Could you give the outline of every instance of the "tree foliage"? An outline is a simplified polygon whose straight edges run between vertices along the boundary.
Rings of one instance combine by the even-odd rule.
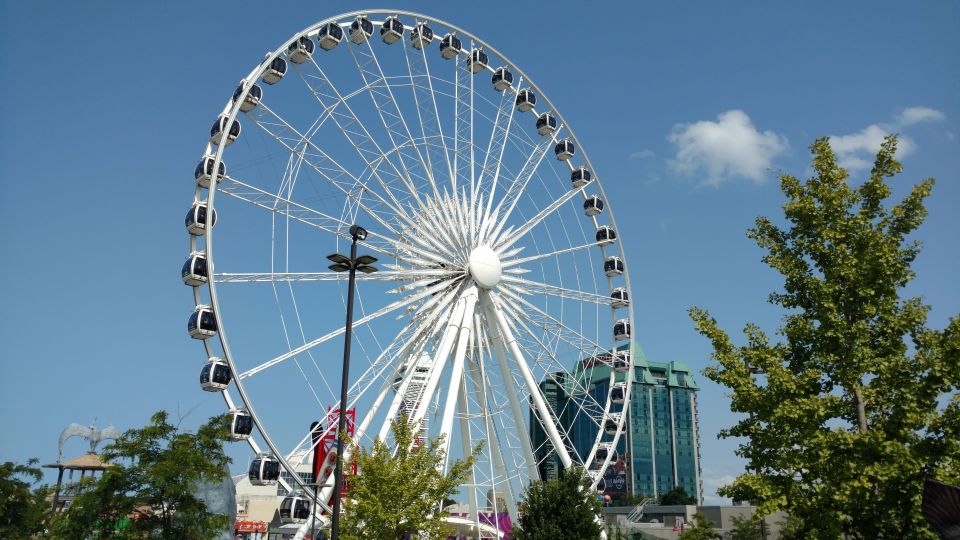
[[[697,499],[688,494],[682,486],[676,486],[661,497],[659,503],[661,505],[697,505]]]
[[[945,331],[926,328],[927,307],[918,298],[900,299],[899,294],[914,276],[911,266],[921,247],[909,237],[925,219],[924,199],[930,195],[934,180],[924,180],[892,207],[884,206],[892,191],[886,180],[902,170],[895,158],[896,137],[888,137],[878,152],[870,177],[858,186],[851,184],[825,137],[812,144],[814,176],[805,182],[784,173],[780,178],[787,227],[782,229],[762,216],[748,233],[766,253],[762,260],[784,276],[784,290],[770,295],[770,302],[787,310],[775,343],[757,326],[749,323],[744,330],[746,345],[736,346],[708,313],[694,307],[690,313],[699,331],[712,342],[715,364],[704,370],[707,377],[731,390],[733,411],[746,414],[736,425],[721,432],[720,437],[744,437],[737,454],[747,459],[747,472],[719,491],[723,495],[760,504],[762,514],[784,509],[804,525],[803,535],[822,538],[933,538],[919,511],[924,478],[948,480],[960,477],[960,398],[957,393],[960,371],[960,318],[951,318]]]
[[[678,536],[679,540],[713,540],[723,538],[720,534],[714,530],[715,524],[709,519],[702,514],[698,513],[694,515],[694,522],[690,528],[687,528]]]
[[[13,540],[30,538],[43,531],[50,512],[50,506],[45,498],[51,492],[47,486],[33,487],[42,479],[42,471],[37,467],[38,459],[31,459],[25,464],[6,462],[0,465],[0,538]]]
[[[763,540],[762,523],[762,518],[757,512],[749,516],[731,516],[732,527],[724,534],[724,540]]]
[[[214,417],[194,433],[182,432],[168,422],[167,412],[153,414],[150,424],[142,428],[129,430],[104,449],[103,458],[112,465],[96,480],[82,483],[70,507],[55,523],[55,537],[71,540],[81,540],[106,536],[117,538],[193,539],[198,540],[215,538],[229,527],[229,516],[210,512],[203,501],[194,494],[199,482],[221,482],[225,477],[229,459],[223,452],[223,442],[230,439],[227,416]],[[124,522],[133,517],[121,531],[113,531],[117,523]]]
[[[409,532],[420,532],[419,538],[425,540],[445,540],[449,531],[439,502],[456,493],[457,487],[467,479],[474,462],[474,454],[450,464],[447,474],[442,473],[445,456],[441,448],[442,437],[420,444],[414,444],[418,434],[404,416],[391,422],[396,448],[400,449],[395,454],[385,442],[377,439],[369,450],[361,447],[352,457],[360,473],[350,479],[350,494],[344,501],[344,515],[339,536],[345,540],[400,540]],[[475,454],[481,450],[479,446],[472,450]]]
[[[534,481],[524,491],[517,528],[512,532],[514,540],[594,540],[600,538],[602,528],[598,518],[603,508],[590,484],[590,479],[582,468],[573,468],[568,470],[558,479],[546,481]]]

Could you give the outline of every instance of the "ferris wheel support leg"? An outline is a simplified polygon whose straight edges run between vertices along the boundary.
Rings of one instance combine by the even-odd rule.
[[[444,454],[442,470],[446,472],[449,461],[449,451],[452,427],[458,399],[462,385],[466,352],[472,330],[475,308],[478,296],[476,287],[472,286],[465,293],[465,308],[459,325],[457,345],[441,422],[440,432],[444,437],[440,449]],[[468,452],[471,448],[464,448],[463,452]]]
[[[517,429],[522,431],[526,425],[518,397],[513,383],[512,374],[506,362],[506,353],[504,348],[503,339],[495,323],[493,313],[495,309],[490,303],[488,297],[485,293],[480,300],[486,316],[487,323],[493,344],[505,389]],[[527,467],[528,477],[531,481],[540,479],[539,471],[529,438],[525,433],[521,433],[519,437],[524,457]]]
[[[385,419],[377,436],[382,441],[386,441],[391,424],[390,420],[395,419],[411,381],[415,373],[415,369],[408,369],[404,376],[400,386],[396,389],[396,393],[386,414]],[[414,367],[432,335],[424,332],[417,332],[409,345],[409,354],[405,353],[400,356],[407,355],[412,367]],[[444,319],[444,315],[438,315],[431,318],[430,322],[440,325]],[[451,291],[445,300],[453,300],[457,295],[456,291]],[[414,346],[417,340],[422,340],[415,348]]]
[[[508,349],[514,358],[526,384],[543,427],[551,441],[565,469],[569,469],[573,463],[571,458],[550,413],[549,405],[545,402],[534,377],[528,366],[513,334],[502,313],[497,307],[493,305],[492,310],[504,341]]]
[[[466,397],[467,391],[465,378],[461,377],[458,401],[458,406],[461,412],[460,425],[460,430],[461,444],[464,454],[472,450],[471,445],[471,439],[469,421],[467,417],[468,407]],[[468,503],[470,516],[474,521],[475,528],[478,540],[480,527],[479,516],[479,509],[477,493],[476,467],[474,465],[471,469],[470,485],[468,495]]]
[[[429,402],[437,388],[444,367],[453,347],[463,319],[463,315],[466,308],[466,299],[467,291],[463,291],[457,301],[457,305],[448,321],[447,327],[439,347],[432,361],[430,376],[422,394],[420,401],[410,421],[416,431],[427,412]]]
[[[493,479],[493,506],[495,510],[502,511],[497,506],[497,495],[500,491],[496,489],[496,477],[502,478],[506,486],[507,495],[505,498],[508,512],[514,517],[518,517],[512,486],[506,471],[505,462],[502,455],[501,446],[505,441],[501,441],[490,416],[490,410],[486,396],[486,389],[488,381],[485,372],[482,355],[478,355],[477,360],[468,365],[469,373],[476,400],[484,417],[484,423],[486,439],[489,443],[492,463],[496,470],[496,476],[491,475]],[[499,520],[495,519],[494,524],[499,535]],[[475,326],[480,329],[479,321],[475,321]]]

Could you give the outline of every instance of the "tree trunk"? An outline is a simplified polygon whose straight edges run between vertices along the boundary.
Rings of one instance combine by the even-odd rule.
[[[862,388],[858,383],[853,389],[857,407],[857,411],[859,426],[859,432],[863,434],[867,432],[868,428],[866,414],[866,402],[863,395]]]

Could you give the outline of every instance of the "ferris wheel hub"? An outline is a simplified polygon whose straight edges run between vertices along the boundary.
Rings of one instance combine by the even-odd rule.
[[[502,265],[499,256],[494,250],[487,246],[478,246],[471,251],[468,263],[468,272],[479,287],[486,289],[492,289],[500,282],[502,275]]]

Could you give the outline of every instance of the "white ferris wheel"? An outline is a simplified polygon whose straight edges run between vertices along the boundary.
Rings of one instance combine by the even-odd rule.
[[[347,410],[355,410],[354,442],[366,446],[377,437],[390,441],[389,421],[404,413],[431,438],[443,433],[448,462],[483,441],[483,448],[461,493],[471,511],[463,520],[484,529],[477,516],[484,511],[515,512],[524,485],[562,467],[584,466],[601,492],[604,474],[626,447],[626,422],[633,377],[632,312],[628,274],[610,205],[583,148],[560,113],[536,84],[502,54],[465,30],[428,16],[400,11],[370,10],[339,15],[304,28],[269,54],[243,78],[217,118],[196,171],[194,202],[186,218],[191,250],[181,274],[194,293],[195,308],[187,326],[191,336],[203,341],[208,360],[200,376],[204,390],[221,392],[232,417],[233,437],[247,441],[256,456],[250,467],[251,483],[282,485],[281,518],[306,525],[310,515],[326,521],[333,487],[332,455],[318,467],[316,497],[307,477],[297,473],[314,455],[312,447],[336,430],[347,274],[328,271],[326,255],[350,245],[353,223],[369,230],[359,249],[376,257],[379,272],[358,275]]]

